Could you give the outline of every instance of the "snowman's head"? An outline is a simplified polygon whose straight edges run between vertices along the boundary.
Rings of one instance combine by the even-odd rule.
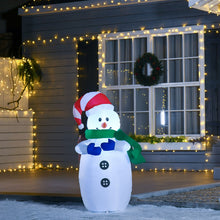
[[[103,94],[99,92],[89,92],[84,95],[79,99],[76,102],[73,107],[73,114],[78,126],[81,131],[85,127],[82,121],[82,113],[84,112],[87,117],[88,117],[87,122],[87,128],[90,129],[109,129],[118,130],[120,127],[120,122],[118,114],[114,111],[114,107],[111,103],[109,99]]]
[[[89,129],[93,129],[100,130],[107,129],[118,130],[120,127],[120,120],[118,115],[115,111],[109,110],[102,110],[104,111],[99,111],[93,114],[92,114],[88,117],[87,124],[87,128]]]

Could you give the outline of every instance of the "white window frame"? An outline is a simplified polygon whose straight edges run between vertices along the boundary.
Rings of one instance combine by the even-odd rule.
[[[171,28],[164,28],[149,30],[138,31],[124,32],[113,33],[107,34],[100,34],[98,37],[99,42],[98,46],[99,62],[99,90],[106,94],[107,89],[111,90],[120,88],[121,89],[138,89],[149,88],[149,135],[155,135],[155,110],[154,112],[155,99],[153,95],[156,93],[154,91],[156,88],[181,87],[185,88],[187,85],[183,82],[165,83],[161,83],[154,86],[149,87],[140,85],[141,84],[126,85],[106,86],[105,83],[105,40],[112,40],[131,39],[147,37],[147,46],[148,52],[153,52],[153,37],[175,35],[182,34],[184,37],[184,34],[198,33],[198,59],[199,65],[198,69],[199,73],[199,81],[186,82],[189,86],[200,86],[200,134],[191,134],[193,135],[186,134],[186,126],[184,126],[184,134],[179,134],[192,137],[204,136],[206,134],[205,127],[205,82],[204,47],[204,26],[200,25],[196,26],[179,27]],[[136,119],[134,116],[134,131],[136,131]],[[136,102],[136,97],[134,92],[134,105]],[[184,55],[180,60],[185,60]],[[184,124],[187,118],[184,116]],[[133,61],[134,53],[132,56],[132,63]],[[185,115],[186,110],[184,107],[184,113]],[[134,110],[134,115],[136,115],[135,108]],[[132,67],[135,66],[133,62]],[[180,136],[178,135],[171,135],[174,136]],[[132,42],[132,48],[133,46],[133,40]],[[167,59],[169,59],[167,55]]]

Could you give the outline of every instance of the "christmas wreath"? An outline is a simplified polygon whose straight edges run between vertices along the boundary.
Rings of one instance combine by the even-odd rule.
[[[138,82],[142,85],[147,86],[151,86],[157,84],[158,84],[159,78],[163,71],[162,72],[162,67],[161,63],[155,55],[151,53],[144,53],[143,56],[138,59],[137,60],[134,66],[134,73]],[[151,75],[148,76],[143,74],[143,67],[148,63],[149,63],[152,69]]]

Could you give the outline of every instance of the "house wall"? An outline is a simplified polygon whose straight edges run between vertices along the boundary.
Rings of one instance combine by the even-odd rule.
[[[212,169],[215,167],[219,167],[220,165],[220,144],[217,144],[213,146],[212,151],[197,151],[199,152],[191,151],[177,151],[173,152],[171,151],[167,152],[163,151],[156,151],[152,152],[148,151],[142,153],[147,162],[138,166],[138,169],[152,169],[163,170],[161,169],[170,170],[168,169],[177,170],[185,170],[189,171],[196,170],[201,170]]]
[[[76,77],[76,63],[75,65],[76,54],[73,44],[58,44],[54,45],[46,45],[42,47],[33,47],[29,50],[30,56],[39,61],[39,64],[42,70],[42,80],[34,90],[34,95],[30,97],[29,106],[36,112],[34,116],[34,124],[37,128],[36,133],[36,139],[34,143],[35,147],[38,148],[37,154],[36,163],[46,165],[50,164],[64,166],[74,165],[74,160],[76,163],[76,155],[74,156],[74,150],[73,146],[77,139],[72,113],[72,107],[73,103],[76,99],[77,94],[76,87],[77,78]]]
[[[11,112],[3,111],[5,112],[0,111],[0,170],[9,169],[28,168],[32,168],[34,159],[33,156],[33,111],[15,111]]]
[[[148,29],[164,27],[172,27],[181,26],[184,24],[190,25],[219,23],[219,18],[215,15],[189,8],[186,0],[169,0],[158,2],[147,2],[143,4],[135,4],[127,6],[108,7],[84,10],[78,10],[70,12],[47,14],[41,14],[30,16],[23,16],[23,41],[33,40],[37,43],[24,46],[24,55],[33,57],[38,60],[43,72],[43,77],[39,87],[36,90],[36,94],[30,99],[30,106],[36,111],[34,122],[37,126],[37,139],[36,144],[39,149],[37,160],[40,163],[58,163],[62,165],[68,165],[77,163],[77,157],[72,147],[77,143],[77,133],[75,124],[72,115],[72,106],[77,96],[77,82],[76,47],[72,40],[73,37],[85,36],[86,34],[93,35],[97,35],[104,31],[125,31],[140,30],[141,27]],[[69,35],[69,39],[60,40],[61,38]],[[46,43],[41,43],[44,38]],[[187,153],[184,158],[188,158]],[[53,38],[57,35],[58,39]],[[52,42],[48,43],[51,38]],[[38,37],[41,39],[39,42]]]

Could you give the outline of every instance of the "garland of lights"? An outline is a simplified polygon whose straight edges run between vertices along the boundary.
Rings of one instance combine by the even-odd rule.
[[[150,135],[136,135],[132,134],[134,135],[130,135],[131,138],[138,142],[147,142],[153,144],[161,143],[165,142],[169,143],[176,142],[186,142],[188,141],[186,137],[185,136],[171,137],[168,136],[164,137],[158,137]]]
[[[139,135],[131,134],[130,137],[135,140],[135,141],[140,143],[145,142],[153,144],[162,143],[166,142],[167,143],[171,143],[176,142],[174,143],[181,142],[190,142],[194,144],[195,143],[204,143],[208,142],[212,145],[217,143],[220,137],[209,136],[205,136],[198,138],[192,139],[185,136],[180,136],[174,137],[170,136],[160,137],[149,135]]]
[[[156,56],[151,53],[144,53],[142,57],[138,58],[136,62],[134,67],[134,71],[137,81],[142,85],[147,86],[151,86],[157,84],[158,84],[159,79],[161,74],[162,74],[162,67],[161,63]],[[152,70],[151,75],[148,76],[143,74],[143,68],[148,62],[151,66]]]

